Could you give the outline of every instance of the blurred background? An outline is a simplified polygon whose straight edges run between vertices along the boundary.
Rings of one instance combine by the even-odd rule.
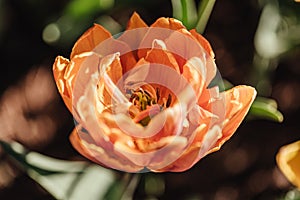
[[[135,199],[205,199],[224,200],[247,199],[285,199],[292,198],[289,192],[293,187],[280,172],[276,165],[275,156],[281,146],[300,139],[300,63],[300,4],[292,0],[251,0],[247,1],[229,0],[216,1],[204,34],[211,44],[215,52],[217,65],[223,78],[234,85],[248,84],[257,87],[259,96],[274,99],[284,117],[283,122],[254,117],[250,114],[230,141],[225,144],[221,150],[204,158],[188,171],[179,173],[146,174],[141,178],[139,186],[133,193]],[[153,23],[159,16],[172,17],[172,7],[171,0],[153,0],[149,1],[131,0],[21,0],[0,0],[0,44],[1,50],[0,59],[1,63],[0,84],[0,141],[17,141],[29,149],[58,159],[75,160],[84,160],[69,144],[68,136],[74,126],[73,120],[63,103],[57,91],[52,75],[52,65],[56,56],[61,55],[68,58],[74,43],[81,34],[94,23],[100,23],[114,34],[124,30],[126,23],[133,12],[137,11],[148,24]],[[54,199],[54,197],[28,176],[11,157],[0,148],[0,199]],[[120,176],[121,172],[114,172]]]

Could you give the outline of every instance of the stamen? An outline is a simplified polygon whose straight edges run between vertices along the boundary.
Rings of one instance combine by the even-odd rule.
[[[171,93],[170,95],[169,93],[168,98],[166,104],[167,109],[170,105],[172,100],[172,98]]]
[[[148,85],[146,85],[141,88],[134,90],[127,91],[127,93],[131,95],[129,99],[137,110],[137,112],[131,112],[130,115],[136,123],[139,123],[144,126],[147,126],[153,116],[154,116],[171,105],[172,101],[172,96],[170,93],[167,98],[163,97],[163,99],[160,95],[160,88],[155,88],[155,91],[152,86]],[[158,103],[161,98],[162,103],[160,106]],[[151,109],[151,114],[150,112]]]
[[[161,89],[157,88],[156,89],[157,103],[159,101],[160,97],[160,90]]]

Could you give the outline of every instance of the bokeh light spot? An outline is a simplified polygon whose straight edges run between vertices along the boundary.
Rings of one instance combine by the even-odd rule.
[[[43,36],[43,40],[47,43],[53,43],[57,41],[58,41],[61,35],[61,33],[57,24],[56,23],[52,23],[48,25],[44,28],[42,38]]]

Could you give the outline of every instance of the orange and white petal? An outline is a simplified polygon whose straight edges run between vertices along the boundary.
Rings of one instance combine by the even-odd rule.
[[[186,27],[178,20],[173,18],[168,18],[162,17],[158,19],[151,25],[151,27],[164,28],[174,30],[178,30]]]
[[[99,63],[101,59],[98,55],[92,52],[85,52],[77,55],[70,61],[60,56],[57,57],[53,66],[53,71],[56,83],[59,90],[69,110],[73,112],[73,106],[74,102],[77,102],[79,97],[83,96],[86,86],[90,80],[92,74],[97,73],[98,69],[98,65],[94,63]],[[72,113],[76,115],[75,118],[78,116],[74,113]]]
[[[162,172],[161,169],[169,165],[179,158],[184,152],[186,147],[188,143],[188,141],[186,137],[178,136],[168,136],[170,137],[165,137],[160,140],[156,142],[155,141],[153,146],[161,147],[157,150],[153,152],[155,153],[150,162],[147,166],[148,169],[153,172]]]
[[[72,110],[72,91],[70,91],[68,86],[67,85],[67,81],[65,77],[65,74],[70,62],[69,61],[69,60],[64,58],[60,56],[57,56],[53,65],[53,71],[54,77],[58,90],[62,97],[67,107],[71,112]]]
[[[134,12],[128,22],[126,30],[130,30],[140,28],[144,28],[149,26],[141,19],[141,18],[137,12]]]
[[[192,57],[192,58],[188,60],[186,64],[183,66],[183,70],[182,74],[185,78],[191,87],[193,88],[197,98],[197,101],[201,95],[203,90],[206,85],[205,83],[206,77],[206,72],[207,70],[204,64],[200,58],[196,57]]]
[[[113,145],[109,144],[112,148],[102,147],[96,144],[92,138],[90,137],[88,133],[81,132],[80,129],[75,128],[71,135],[70,139],[74,147],[78,151],[84,156],[97,163],[103,166],[104,166],[115,169],[128,172],[138,172],[144,168],[143,166],[138,166],[134,164],[128,160],[123,157],[120,157],[116,154],[115,154]]]
[[[174,32],[167,38],[165,42],[168,50],[173,53],[179,65],[181,70],[179,71],[182,71],[182,67],[186,61],[194,57],[198,57],[204,65],[206,67],[206,71],[205,75],[206,79],[206,85],[207,87],[216,74],[216,66],[213,58],[206,49],[209,44],[208,41],[206,45],[206,43],[199,43],[197,39],[189,32],[185,29],[181,29]]]
[[[152,118],[148,125],[145,129],[145,133],[151,140],[156,141],[164,137],[175,135],[180,135],[182,132],[184,128],[184,121],[186,117],[187,113],[186,112],[186,105],[181,104],[177,103],[177,104],[164,110]]]
[[[92,138],[97,142],[103,138],[108,139],[105,135],[101,122],[99,118],[102,116],[104,111],[110,108],[115,108],[115,106],[111,106],[113,103],[125,105],[125,109],[122,113],[126,112],[126,108],[130,106],[128,100],[117,87],[110,78],[107,74],[103,74],[103,83],[105,86],[105,91],[107,91],[107,97],[100,97],[104,94],[99,94],[100,87],[98,87],[100,76],[97,71],[91,74],[87,73],[82,73],[78,78],[77,88],[74,91],[73,107],[74,107],[73,114],[75,118],[84,128],[88,130]],[[116,60],[116,55],[110,55],[99,61],[101,66],[105,69],[109,68]],[[87,69],[94,66],[90,62],[86,62],[82,67]],[[95,62],[91,56],[88,61]],[[115,112],[112,109],[111,112]],[[106,105],[105,103],[110,104]],[[94,58],[95,60],[97,57]]]
[[[140,87],[148,83],[145,82],[145,81],[149,73],[150,67],[150,63],[143,58],[137,62],[133,68],[123,75],[123,77],[122,82],[117,83],[125,89],[126,90],[136,90]]]
[[[280,169],[289,181],[293,184],[300,189],[300,141],[297,141],[282,147],[280,149],[276,156],[276,160],[278,165]]]
[[[124,42],[125,42],[129,45],[132,51],[136,51],[139,47],[140,44],[149,28],[148,26],[140,17],[136,12],[134,12],[129,21],[125,32],[117,39]]]
[[[75,127],[69,137],[71,143],[74,148],[82,155],[92,161],[101,165],[106,166],[102,163],[101,163],[93,157],[85,147],[82,142],[82,138],[78,136],[78,128]]]
[[[168,50],[173,53],[174,56],[177,56],[176,59],[181,68],[185,62],[183,62],[195,56],[200,57],[204,57],[202,56],[206,53],[205,52],[203,48],[191,34],[189,31],[184,28],[171,32],[171,33],[169,37],[165,39],[165,42]]]
[[[226,98],[226,113],[225,120],[223,126],[223,134],[226,136],[231,134],[235,131],[242,121],[246,115],[249,110],[251,105],[253,102],[255,98],[257,93],[254,87],[248,86],[240,85],[242,86],[237,86],[225,92]]]
[[[146,56],[148,50],[152,49],[153,45],[153,41],[158,40],[165,41],[165,39],[169,37],[174,31],[181,29],[185,29],[184,25],[179,21],[175,19],[171,18],[162,18],[164,17],[160,18],[149,27],[144,37],[139,46],[139,49],[137,54],[138,58],[142,58]]]
[[[193,29],[191,30],[190,31],[190,32],[197,40],[210,56],[213,58],[215,57],[214,53],[210,44],[206,39],[207,38],[205,38],[194,29]]]
[[[189,169],[202,158],[209,153],[209,151],[221,136],[221,130],[219,126],[215,126],[208,130],[207,127],[203,126],[199,126],[192,135],[197,135],[197,138],[202,137],[201,141],[195,143],[191,143],[191,145],[186,148],[185,152],[181,154],[179,158],[175,161],[169,165],[157,171],[163,172],[166,171],[177,172],[181,172]]]
[[[108,58],[106,57],[101,60],[99,68],[102,68],[102,74],[99,79],[100,79],[98,85],[97,83],[98,96],[99,100],[104,106],[108,106],[112,104],[112,95],[115,95],[113,91],[110,91],[111,87],[109,87],[107,83],[107,79],[111,79],[109,83],[116,85],[119,82],[122,77],[122,68],[119,56],[120,55],[113,57],[113,59],[109,61],[105,58]]]
[[[76,55],[80,54],[84,52],[88,52],[93,50],[96,46],[105,40],[111,37],[111,35],[105,28],[100,25],[96,24],[94,24],[94,26],[87,30],[77,41],[73,47],[70,57],[71,60],[75,55]]]
[[[172,54],[162,49],[154,48],[147,52],[147,54],[145,58],[145,60],[151,63],[154,63],[163,65],[167,67],[170,67],[177,71],[179,74],[180,72],[179,67],[177,63],[175,58],[174,58]]]
[[[215,147],[210,151],[214,151],[219,150],[223,143],[227,141],[234,133],[241,123],[244,118],[248,112],[252,103],[254,100],[256,96],[256,91],[253,87],[241,85],[242,86],[237,86],[225,92],[225,104],[226,111],[225,118],[223,121],[222,136],[218,141]]]

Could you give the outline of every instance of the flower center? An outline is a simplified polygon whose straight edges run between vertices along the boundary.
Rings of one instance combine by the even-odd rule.
[[[155,97],[152,97],[150,93],[145,90],[144,90],[141,88],[137,89],[139,90],[133,92],[130,98],[130,100],[133,104],[135,106],[140,110],[142,111],[147,109],[147,106],[151,106],[157,103],[157,101]]]
[[[172,95],[170,94],[169,93],[167,98],[163,97],[161,97],[160,90],[158,87],[155,90],[152,86],[148,85],[144,85],[139,88],[135,90],[131,90],[127,93],[132,96],[129,97],[130,102],[132,102],[133,106],[130,110],[130,114],[135,122],[140,124],[144,126],[147,126],[151,119],[153,117],[163,110],[167,108],[171,105],[172,99]]]

